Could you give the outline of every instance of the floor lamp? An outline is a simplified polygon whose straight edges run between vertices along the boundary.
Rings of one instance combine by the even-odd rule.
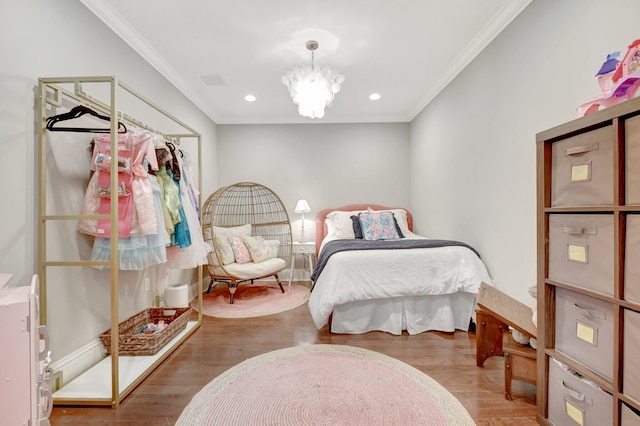
[[[310,207],[308,203],[305,199],[299,199],[297,202],[295,209],[295,213],[298,213],[302,215],[301,237],[300,242],[305,242],[305,238],[304,217],[304,213],[307,213],[311,211]]]

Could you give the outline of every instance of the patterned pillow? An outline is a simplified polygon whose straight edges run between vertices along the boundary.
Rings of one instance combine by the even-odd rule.
[[[355,239],[363,239],[362,228],[358,216],[352,214],[351,218],[353,223],[353,230],[355,235]],[[406,238],[402,231],[397,219],[395,212],[391,212],[393,216],[393,220],[396,231],[400,239]],[[368,210],[369,214],[375,212],[371,209]],[[406,218],[405,221],[406,223]]]
[[[226,236],[216,235],[214,241],[215,246],[218,250],[221,256],[220,260],[224,266],[233,263],[235,259],[233,250],[229,241]]]
[[[243,237],[235,236],[229,236],[228,239],[234,254],[235,262],[239,264],[250,263],[252,260],[251,256],[243,240]]]
[[[393,214],[387,211],[380,211],[382,212],[360,213],[358,216],[361,225],[363,238],[365,240],[381,240],[398,239],[400,238],[395,226]]]
[[[277,251],[278,250],[274,251],[269,243],[266,242],[262,236],[244,236],[243,240],[250,253],[250,255],[254,263],[259,263],[272,258],[276,257]]]

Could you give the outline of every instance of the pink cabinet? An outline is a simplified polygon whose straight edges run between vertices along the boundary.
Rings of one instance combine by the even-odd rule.
[[[2,413],[2,423],[9,425],[36,425],[45,426],[50,424],[48,419],[52,406],[52,400],[49,388],[50,369],[48,363],[48,339],[45,326],[39,326],[38,301],[39,280],[37,275],[33,276],[30,285],[14,287],[7,287],[11,276],[7,274],[0,274],[0,339],[2,346],[0,353],[0,413]]]

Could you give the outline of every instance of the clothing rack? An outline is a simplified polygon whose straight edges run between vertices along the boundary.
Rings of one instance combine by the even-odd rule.
[[[80,103],[110,117],[110,151],[118,153],[118,122],[122,121],[157,134],[176,144],[187,137],[197,139],[198,175],[198,187],[201,188],[201,134],[114,76],[92,77],[39,78],[37,101],[38,145],[37,151],[39,192],[38,201],[38,271],[40,279],[40,301],[41,323],[47,324],[47,269],[56,267],[110,266],[110,304],[111,354],[80,376],[85,380],[77,382],[89,382],[93,386],[108,386],[110,374],[110,389],[92,389],[83,395],[82,386],[72,387],[75,380],[63,386],[63,390],[69,385],[74,389],[58,399],[54,393],[54,404],[65,405],[109,405],[116,409],[123,399],[202,324],[203,266],[197,266],[198,282],[198,315],[196,321],[190,320],[185,330],[153,356],[142,356],[126,357],[120,356],[118,347],[119,299],[118,233],[114,232],[111,238],[111,258],[107,261],[75,260],[48,260],[46,224],[51,221],[69,221],[85,219],[110,219],[111,229],[118,229],[118,191],[112,191],[110,197],[110,214],[76,215],[47,213],[47,143],[46,130],[47,108],[52,107],[65,107],[64,100]],[[123,112],[118,107],[119,95],[123,92],[130,94],[145,108],[150,108],[160,113],[165,118],[181,127],[182,131],[175,134],[163,133]],[[108,102],[103,101],[86,93],[83,89],[83,84],[95,84],[109,85]],[[112,161],[110,178],[112,189],[118,186],[118,161]],[[73,85],[73,90],[66,89],[68,85]],[[127,363],[122,370],[120,363]],[[201,204],[200,196],[197,204]]]

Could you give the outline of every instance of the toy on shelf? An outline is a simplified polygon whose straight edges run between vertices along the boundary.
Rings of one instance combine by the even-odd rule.
[[[640,38],[629,45],[628,50],[622,61],[615,59],[620,55],[620,51],[608,55],[606,60],[596,75],[602,94],[579,105],[577,109],[579,115],[585,116],[597,111],[620,103],[634,97],[637,90],[640,86]]]

